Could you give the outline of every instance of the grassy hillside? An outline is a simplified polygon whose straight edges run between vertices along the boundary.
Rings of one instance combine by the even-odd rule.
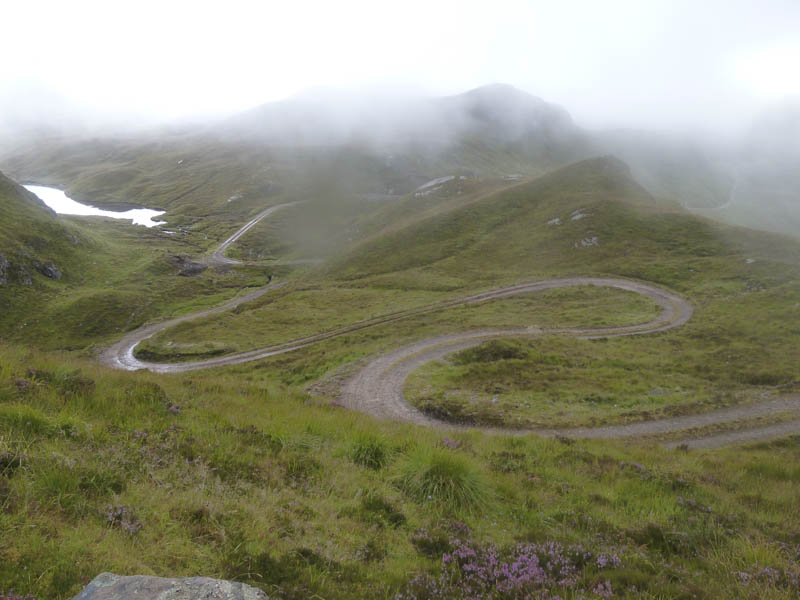
[[[216,304],[250,287],[262,285],[272,270],[268,267],[221,271],[209,269],[194,277],[182,277],[176,257],[193,257],[204,252],[187,237],[171,235],[159,230],[133,226],[128,222],[99,218],[57,216],[32,194],[7,178],[0,176],[0,202],[4,206],[0,218],[0,329],[3,339],[32,344],[38,347],[91,351],[91,347],[155,318]]]
[[[646,442],[596,442],[438,431],[371,419],[336,404],[337,383],[365,358],[437,333],[487,327],[612,325],[649,320],[654,304],[627,293],[579,287],[459,307],[336,338],[297,352],[238,366],[180,375],[111,372],[82,355],[144,321],[212,305],[266,279],[267,268],[240,267],[180,278],[170,256],[199,254],[214,244],[201,231],[220,237],[234,224],[211,215],[180,237],[101,220],[88,226],[67,220],[80,238],[73,260],[83,268],[58,281],[59,291],[36,282],[37,304],[15,304],[17,326],[32,314],[25,333],[4,321],[4,344],[0,346],[0,587],[45,598],[70,598],[99,571],[177,576],[201,574],[250,582],[277,598],[516,598],[794,598],[799,585],[800,517],[797,513],[800,447],[794,439],[726,451],[669,451]],[[143,352],[166,359],[252,348],[392,311],[416,307],[518,281],[569,275],[623,276],[655,282],[686,295],[696,309],[691,322],[668,333],[616,340],[514,339],[486,344],[413,374],[407,390],[424,409],[453,421],[507,425],[612,423],[703,411],[797,389],[800,288],[800,245],[787,238],[722,226],[656,203],[617,160],[606,158],[582,162],[522,184],[487,178],[458,179],[432,193],[352,210],[334,226],[343,235],[330,262],[289,276],[288,285],[218,318],[182,324],[145,343]],[[244,240],[246,249],[275,247],[274,255],[298,249],[267,225]],[[315,209],[311,202],[281,215],[287,229]],[[268,200],[301,199],[287,186]],[[77,352],[43,352],[36,347],[76,348]]]
[[[0,203],[4,207],[0,223],[0,286],[15,285],[31,286],[34,280],[43,277],[56,280],[62,278],[64,267],[76,254],[75,247],[81,243],[77,230],[57,221],[55,214],[34,195],[0,173]],[[59,269],[56,261],[62,265]]]
[[[455,421],[483,424],[563,426],[635,421],[752,401],[764,394],[764,387],[795,383],[800,362],[796,341],[800,301],[800,245],[787,238],[719,225],[655,203],[627,174],[624,165],[612,159],[599,159],[574,165],[527,183],[509,186],[493,193],[477,183],[447,197],[408,198],[359,224],[365,238],[351,250],[279,290],[223,316],[185,323],[149,339],[137,350],[142,358],[168,360],[206,356],[212,339],[214,354],[252,349],[400,310],[418,308],[465,294],[522,281],[574,275],[621,276],[653,282],[684,294],[696,306],[692,322],[668,335],[608,340],[602,343],[563,339],[523,342],[505,358],[429,365],[410,379],[408,392],[420,408]],[[314,367],[290,354],[284,360],[287,381],[312,380],[331,373],[357,359],[436,334],[491,327],[598,326],[612,311],[621,324],[644,321],[653,309],[621,294],[576,289],[465,306],[387,325],[326,343]]]
[[[447,433],[378,421],[309,399],[299,387],[278,382],[282,361],[176,376],[110,372],[95,365],[4,345],[0,349],[0,577],[3,587],[45,598],[70,598],[99,571],[177,576],[201,574],[250,582],[277,598],[409,598],[513,597],[545,591],[567,598],[794,598],[796,593],[800,523],[797,514],[800,448],[794,440],[733,450],[684,452],[610,442],[579,442]],[[527,571],[516,578],[503,573],[502,563],[519,560]],[[491,594],[469,575],[472,568],[486,573]]]

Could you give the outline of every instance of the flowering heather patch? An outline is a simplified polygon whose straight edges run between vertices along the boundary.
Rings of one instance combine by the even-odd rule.
[[[800,593],[800,570],[790,571],[782,569],[778,569],[771,567],[761,567],[751,572],[739,571],[736,575],[740,583],[746,586],[755,585],[761,588],[766,584],[772,587],[792,590]]]
[[[555,600],[564,592],[589,598],[612,598],[612,583],[598,574],[604,570],[618,568],[622,563],[616,553],[592,553],[579,546],[566,546],[553,542],[539,544],[522,543],[503,551],[491,544],[483,546],[460,539],[450,541],[452,551],[443,554],[441,572],[438,578],[427,575],[417,577],[410,581],[404,590],[396,595],[395,600],[479,599],[508,600],[522,598],[536,598],[544,600]]]
[[[10,589],[7,593],[0,591],[0,600],[36,600],[34,596],[29,594],[22,596],[15,593],[14,589]]]

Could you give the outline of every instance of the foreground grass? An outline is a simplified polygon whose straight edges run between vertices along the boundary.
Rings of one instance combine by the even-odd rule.
[[[561,586],[566,598],[608,582],[616,597],[794,597],[800,536],[796,499],[800,493],[800,448],[796,440],[714,452],[666,452],[654,446],[516,438],[468,433],[450,434],[371,420],[316,401],[281,380],[267,362],[221,371],[162,377],[144,373],[116,373],[70,359],[2,345],[0,357],[0,580],[4,587],[46,598],[69,598],[99,571],[177,576],[200,574],[246,581],[279,598],[386,598],[424,588],[439,576],[443,555],[469,546],[483,556],[495,546],[501,555],[519,544],[559,543],[565,550],[579,544],[596,558],[578,567],[575,587]],[[447,565],[451,597],[465,594],[470,584]],[[598,566],[601,555],[616,556],[611,565]]]

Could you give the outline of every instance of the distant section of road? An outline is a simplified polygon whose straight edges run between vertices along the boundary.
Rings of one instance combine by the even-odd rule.
[[[275,205],[264,210],[234,233],[217,247],[206,257],[204,262],[210,266],[231,265],[254,264],[263,264],[256,262],[235,260],[225,256],[228,248],[248,231],[262,220],[280,210],[304,203],[300,201],[291,202]],[[296,259],[285,261],[274,261],[269,264],[280,264],[284,265],[299,264],[317,264],[321,262],[321,259]]]

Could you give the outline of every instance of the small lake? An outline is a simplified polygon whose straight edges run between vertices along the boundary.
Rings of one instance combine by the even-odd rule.
[[[142,225],[146,227],[151,227],[164,224],[164,221],[155,221],[152,219],[166,212],[149,209],[133,209],[122,212],[109,211],[86,205],[77,202],[68,197],[63,191],[53,188],[34,185],[25,185],[23,187],[37,196],[50,208],[59,214],[87,216],[99,216],[131,220],[133,225]]]

